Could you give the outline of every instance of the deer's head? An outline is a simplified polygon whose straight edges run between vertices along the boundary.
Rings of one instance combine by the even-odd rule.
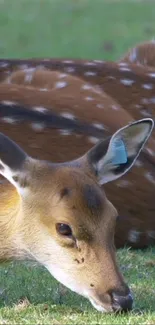
[[[11,234],[13,243],[20,237],[21,247],[15,247],[19,250],[24,248],[27,253],[27,257],[35,259],[45,266],[54,277],[70,289],[88,298],[97,310],[104,311],[129,310],[132,306],[132,296],[120,272],[115,259],[114,234],[117,211],[105,194],[100,185],[114,180],[122,176],[131,168],[152,131],[153,123],[152,119],[144,119],[121,128],[109,139],[100,142],[82,157],[74,161],[61,164],[53,164],[49,162],[37,160],[30,157],[10,139],[1,133],[0,138],[0,173],[14,185],[20,195],[19,210],[17,214],[18,225],[15,236]]]

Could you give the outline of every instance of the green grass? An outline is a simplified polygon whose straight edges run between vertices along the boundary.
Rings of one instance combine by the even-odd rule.
[[[155,6],[154,1],[145,0],[147,1],[107,0],[108,1],[100,0],[0,0],[0,57],[37,57],[41,56],[70,57],[89,58],[96,59],[101,58],[110,60],[117,58],[129,47],[140,41],[147,39],[152,39],[155,35]]]
[[[120,1],[88,0],[0,0],[0,57],[18,57],[22,58],[35,57],[71,57],[112,60],[118,59],[129,47],[133,46],[138,42],[155,37],[155,1],[130,1],[124,0]],[[119,262],[126,279],[133,291],[135,298],[135,306],[134,311],[126,315],[105,315],[95,311],[88,301],[69,291],[64,295],[60,294],[57,283],[42,266],[35,268],[28,264],[10,263],[0,268],[0,324],[107,324],[155,324],[155,250],[150,249],[144,252],[140,251],[132,251],[124,249],[118,252]],[[20,303],[21,297],[25,302]]]
[[[52,278],[48,272],[42,267],[35,267],[30,264],[10,263],[7,265],[4,264],[0,269],[0,286],[1,290],[0,301],[0,324],[66,324],[131,324],[155,324],[155,309],[154,305],[155,299],[155,249],[150,249],[144,252],[138,251],[133,251],[124,249],[118,251],[118,258],[121,269],[134,294],[135,301],[134,310],[126,315],[107,315],[97,312],[90,304],[87,300],[68,290],[65,294],[60,291],[58,282]],[[20,303],[22,298],[26,303]]]

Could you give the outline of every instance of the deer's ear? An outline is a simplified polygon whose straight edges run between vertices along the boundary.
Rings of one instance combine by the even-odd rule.
[[[16,176],[21,174],[23,167],[25,162],[28,157],[27,155],[16,143],[6,136],[4,134],[0,133],[0,174],[1,174],[7,179],[19,190],[19,185],[17,180],[14,179],[20,179]]]
[[[102,141],[99,143],[87,153],[87,160],[98,178],[98,183],[103,184],[112,181],[120,177],[130,170],[130,169],[134,164],[136,160],[144,146],[152,131],[154,126],[154,123],[152,119],[146,118],[147,119],[140,120],[126,126],[118,130],[110,139]]]

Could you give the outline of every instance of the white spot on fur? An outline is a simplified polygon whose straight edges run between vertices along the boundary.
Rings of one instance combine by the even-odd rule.
[[[45,92],[48,91],[48,88],[39,88],[39,91]]]
[[[126,79],[121,79],[120,82],[126,86],[131,86],[135,81],[134,80]]]
[[[12,76],[9,76],[9,77],[5,79],[5,83],[10,84],[12,83]]]
[[[81,89],[86,90],[91,90],[92,88],[92,86],[88,84],[83,84],[85,85],[82,85]]]
[[[105,62],[102,60],[94,60],[95,63],[100,63],[100,64]]]
[[[148,76],[155,78],[155,73],[149,73]]]
[[[136,60],[137,56],[137,49],[135,48],[133,48],[129,55],[129,58],[130,62],[134,62]]]
[[[120,66],[128,67],[128,63],[124,62],[120,62],[119,65]]]
[[[150,103],[151,103],[155,104],[155,97],[151,97],[153,98],[150,98]]]
[[[132,185],[132,183],[126,180],[120,180],[115,184],[119,187],[120,187],[124,188]]]
[[[8,63],[4,61],[5,62],[0,62],[0,68],[3,68],[8,67],[9,64]]]
[[[11,117],[9,117],[5,116],[7,117],[2,117],[1,120],[6,123],[13,124],[15,124],[17,120]]]
[[[62,82],[64,81],[60,82],[58,81],[57,83],[56,81],[55,88],[57,88],[58,89],[66,87],[68,84],[66,81]]]
[[[68,73],[72,73],[75,72],[75,68],[71,67],[65,67],[65,71]]]
[[[92,125],[97,128],[101,130],[106,129],[103,124],[99,123],[93,123]]]
[[[66,112],[62,113],[60,115],[66,118],[74,120],[72,119],[75,119],[75,116],[73,114]]]
[[[92,97],[88,96],[84,98],[86,99],[84,100],[89,101],[93,101],[95,99]]]
[[[96,66],[96,63],[93,61],[88,61],[84,63],[84,65],[89,66]]]
[[[147,104],[145,105],[149,104],[149,99],[146,98],[142,98],[141,100],[142,104]]]
[[[115,105],[111,105],[111,108],[114,110],[119,110],[119,106]]]
[[[102,89],[98,86],[96,86],[92,88],[92,92],[96,93],[97,94],[103,95],[103,89]]]
[[[155,184],[155,179],[153,175],[152,176],[151,172],[147,172],[146,171],[145,176],[147,179],[149,181],[154,184]]]
[[[131,69],[125,66],[121,67],[118,69],[121,71],[131,71]]]
[[[141,115],[145,116],[146,117],[152,116],[146,111],[148,110],[142,109],[140,111]]]
[[[151,149],[149,148],[145,148],[145,150],[150,154],[148,155],[154,156],[155,154],[155,152]]]
[[[11,106],[16,105],[16,103],[15,102],[7,101],[1,101],[1,104]]]
[[[73,64],[73,60],[63,60],[63,63],[68,64]]]
[[[147,89],[148,90],[153,89],[153,85],[151,84],[142,84],[142,88]]]
[[[137,166],[138,168],[143,167],[143,163],[139,160],[136,160],[135,164],[136,168]]]
[[[36,107],[38,106],[34,107],[33,106],[33,110],[43,113],[44,113],[48,110],[47,109],[43,107],[38,107],[40,106]]]
[[[64,129],[59,129],[60,134],[64,136],[68,136],[72,134],[72,131]]]
[[[91,144],[95,144],[100,141],[99,140],[99,139],[95,137],[91,136],[89,137],[88,138],[89,142],[93,143]]]
[[[58,77],[61,79],[68,77],[69,76],[65,73],[60,73]]]
[[[50,62],[52,60],[50,59],[41,59],[45,62]]]
[[[149,148],[145,148],[145,151],[148,151],[146,152],[152,156],[155,156],[155,152],[151,149]]]
[[[133,243],[137,243],[139,240],[139,239],[141,232],[140,232],[136,230],[130,230],[128,236],[128,240]]]
[[[35,122],[34,122],[30,124],[32,125],[31,126],[33,130],[37,131],[41,131],[45,129],[45,125],[46,124],[42,123],[37,122],[39,123]]]
[[[87,71],[83,74],[86,76],[96,76],[96,72],[91,71]]]
[[[104,108],[104,105],[99,103],[99,104],[96,105],[97,108],[102,109]]]
[[[31,82],[33,78],[34,70],[35,72],[36,68],[28,68],[30,69],[26,69],[25,72],[25,80],[24,78],[25,82],[31,83]]]
[[[142,108],[142,105],[138,104],[136,104],[135,107],[138,108]]]
[[[155,239],[155,231],[149,230],[151,231],[147,231],[148,238],[149,237],[150,237],[154,239]]]

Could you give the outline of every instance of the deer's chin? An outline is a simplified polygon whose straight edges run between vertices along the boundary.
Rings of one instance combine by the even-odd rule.
[[[113,312],[112,306],[108,305],[106,305],[106,306],[101,303],[98,302],[91,298],[89,298],[89,300],[95,309],[100,312],[105,313],[109,313]]]
[[[84,291],[81,285],[78,285],[77,281],[72,280],[71,276],[70,276],[63,271],[63,270],[59,268],[61,267],[57,267],[53,265],[49,266],[46,266],[46,268],[55,279],[72,291],[77,293],[78,294],[82,296],[86,296],[84,295]]]

